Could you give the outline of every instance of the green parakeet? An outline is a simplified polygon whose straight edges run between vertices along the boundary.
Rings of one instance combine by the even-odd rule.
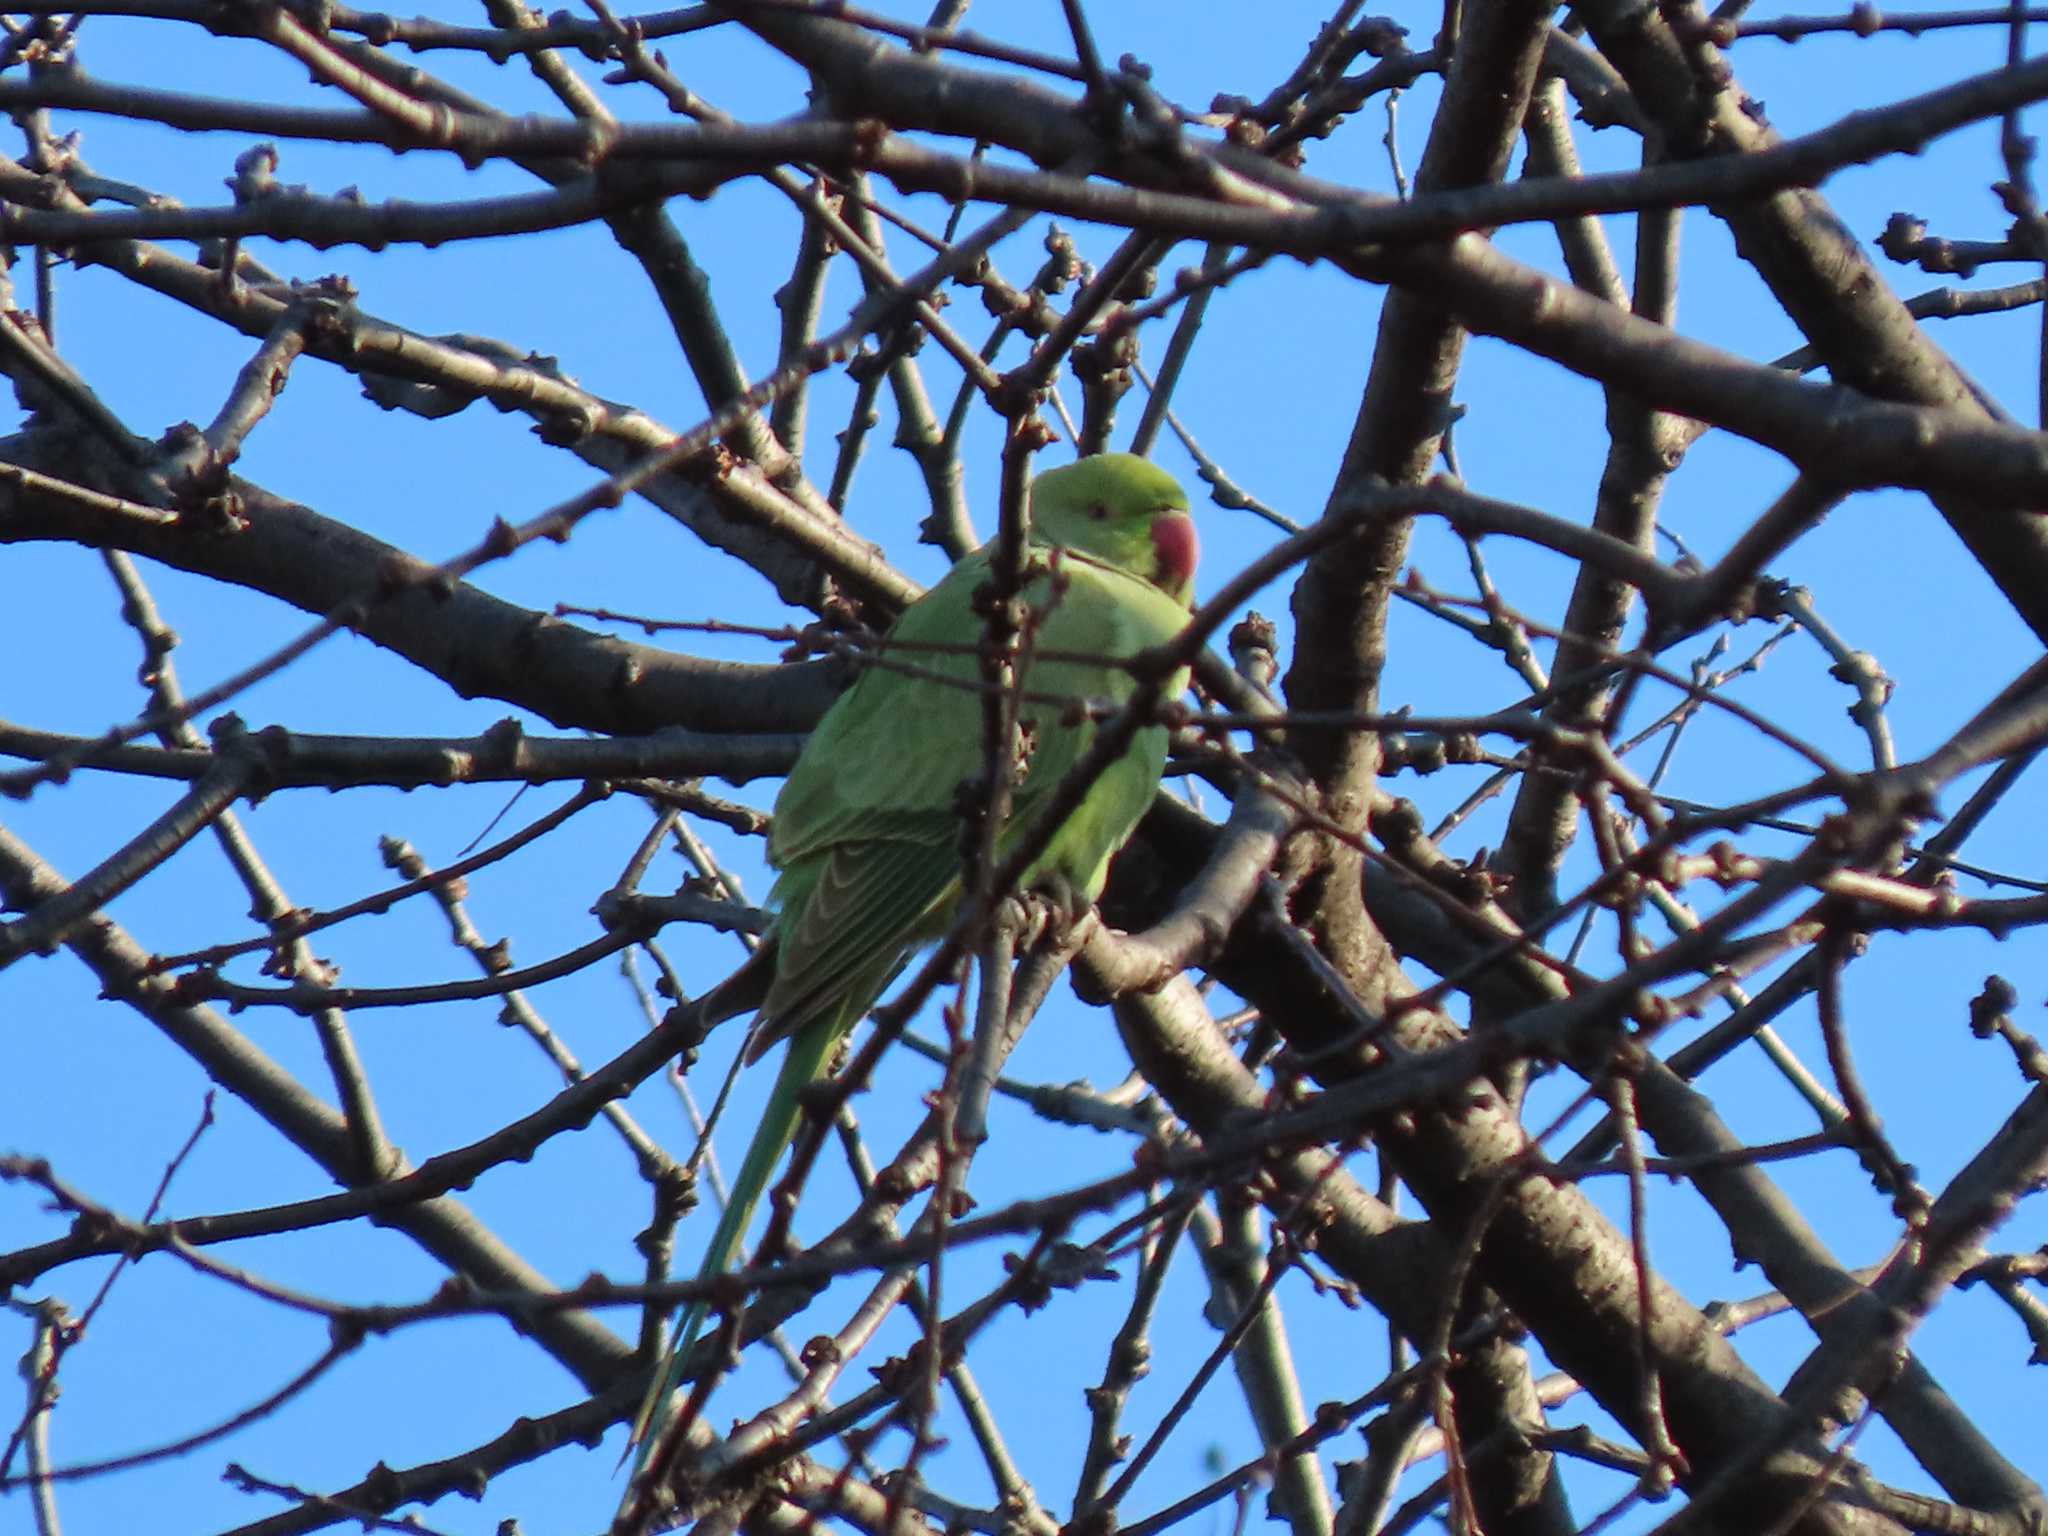
[[[774,975],[745,1051],[750,1062],[787,1037],[789,1050],[698,1273],[710,1278],[728,1267],[799,1119],[801,1091],[826,1069],[840,1040],[873,1004],[911,948],[944,935],[957,908],[963,875],[955,792],[984,769],[983,693],[975,648],[985,629],[972,598],[990,578],[990,546],[964,558],[897,620],[889,640],[952,650],[903,649],[895,657],[915,672],[871,666],[823,717],[777,797],[767,856],[780,873],[771,895]],[[1037,616],[1034,652],[1119,659],[1169,640],[1187,621],[1198,546],[1185,492],[1168,474],[1136,456],[1107,453],[1044,472],[1030,486],[1030,576],[1021,594]],[[997,839],[998,854],[1013,844],[1094,738],[1094,722],[1067,718],[1054,699],[1128,700],[1137,686],[1129,672],[1112,664],[1034,656],[1026,662],[1019,714],[1020,748],[1010,816]],[[1162,773],[1168,732],[1147,725],[1095,783],[1028,870],[1024,883],[1063,881],[1091,899],[1100,893],[1110,861],[1149,806]],[[634,1425],[636,1481],[671,1415],[682,1364],[708,1312],[702,1301],[691,1306]]]

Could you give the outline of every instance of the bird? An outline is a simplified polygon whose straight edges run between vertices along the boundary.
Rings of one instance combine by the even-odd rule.
[[[881,646],[885,664],[867,666],[820,720],[776,798],[767,855],[778,876],[770,895],[771,926],[761,951],[774,969],[743,1053],[750,1065],[786,1038],[788,1050],[698,1272],[709,1280],[732,1265],[757,1204],[799,1123],[803,1090],[826,1071],[842,1039],[875,1002],[911,951],[946,934],[962,898],[959,786],[985,771],[981,593],[993,576],[993,543],[970,553],[900,615]],[[1033,630],[1022,657],[1011,809],[994,842],[999,861],[1031,827],[1065,775],[1090,747],[1099,722],[1074,701],[1128,702],[1139,684],[1123,661],[1170,640],[1188,624],[1199,545],[1185,490],[1165,471],[1136,455],[1107,452],[1044,471],[1031,482],[1023,598]],[[1100,895],[1110,863],[1150,804],[1164,769],[1168,730],[1146,723],[1094,782],[1023,873],[1020,888],[1053,890],[1074,904]],[[628,1445],[638,1448],[627,1505],[673,1414],[684,1362],[709,1307],[700,1299],[687,1310],[639,1412]],[[1185,670],[1166,684],[1169,698],[1186,689]]]

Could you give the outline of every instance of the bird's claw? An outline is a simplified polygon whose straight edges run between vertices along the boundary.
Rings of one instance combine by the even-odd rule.
[[[1048,891],[1058,903],[1063,913],[1068,928],[1078,925],[1093,909],[1095,904],[1092,896],[1063,875],[1050,876]]]
[[[1044,903],[1031,894],[1014,893],[1002,900],[997,909],[996,921],[1010,932],[1013,938],[1013,951],[1019,953],[1027,951],[1037,943],[1048,925],[1048,912]]]
[[[1049,873],[1036,880],[1028,893],[1015,898],[1022,919],[1017,928],[1019,952],[1045,945],[1063,945],[1077,925],[1093,910],[1093,900],[1063,874]]]

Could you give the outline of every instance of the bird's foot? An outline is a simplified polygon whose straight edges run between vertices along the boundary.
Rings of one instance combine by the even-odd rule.
[[[995,916],[997,923],[1007,928],[1012,936],[1014,953],[1024,953],[1036,944],[1048,925],[1048,907],[1034,895],[1014,893],[999,903]]]
[[[1036,911],[1038,919],[1027,943],[1020,933],[1019,949],[1064,946],[1078,926],[1093,909],[1093,899],[1061,873],[1048,873],[1035,881],[1026,899],[1028,907]]]

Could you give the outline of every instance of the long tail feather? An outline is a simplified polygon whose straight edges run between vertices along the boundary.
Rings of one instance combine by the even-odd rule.
[[[827,1018],[794,1036],[698,1272],[698,1280],[710,1280],[731,1267],[758,1203],[798,1125],[803,1090],[822,1072],[845,1028],[840,1020]],[[626,1498],[628,1502],[671,1417],[685,1362],[709,1312],[708,1299],[692,1302],[675,1335],[666,1358],[637,1415],[628,1449],[637,1448]]]

